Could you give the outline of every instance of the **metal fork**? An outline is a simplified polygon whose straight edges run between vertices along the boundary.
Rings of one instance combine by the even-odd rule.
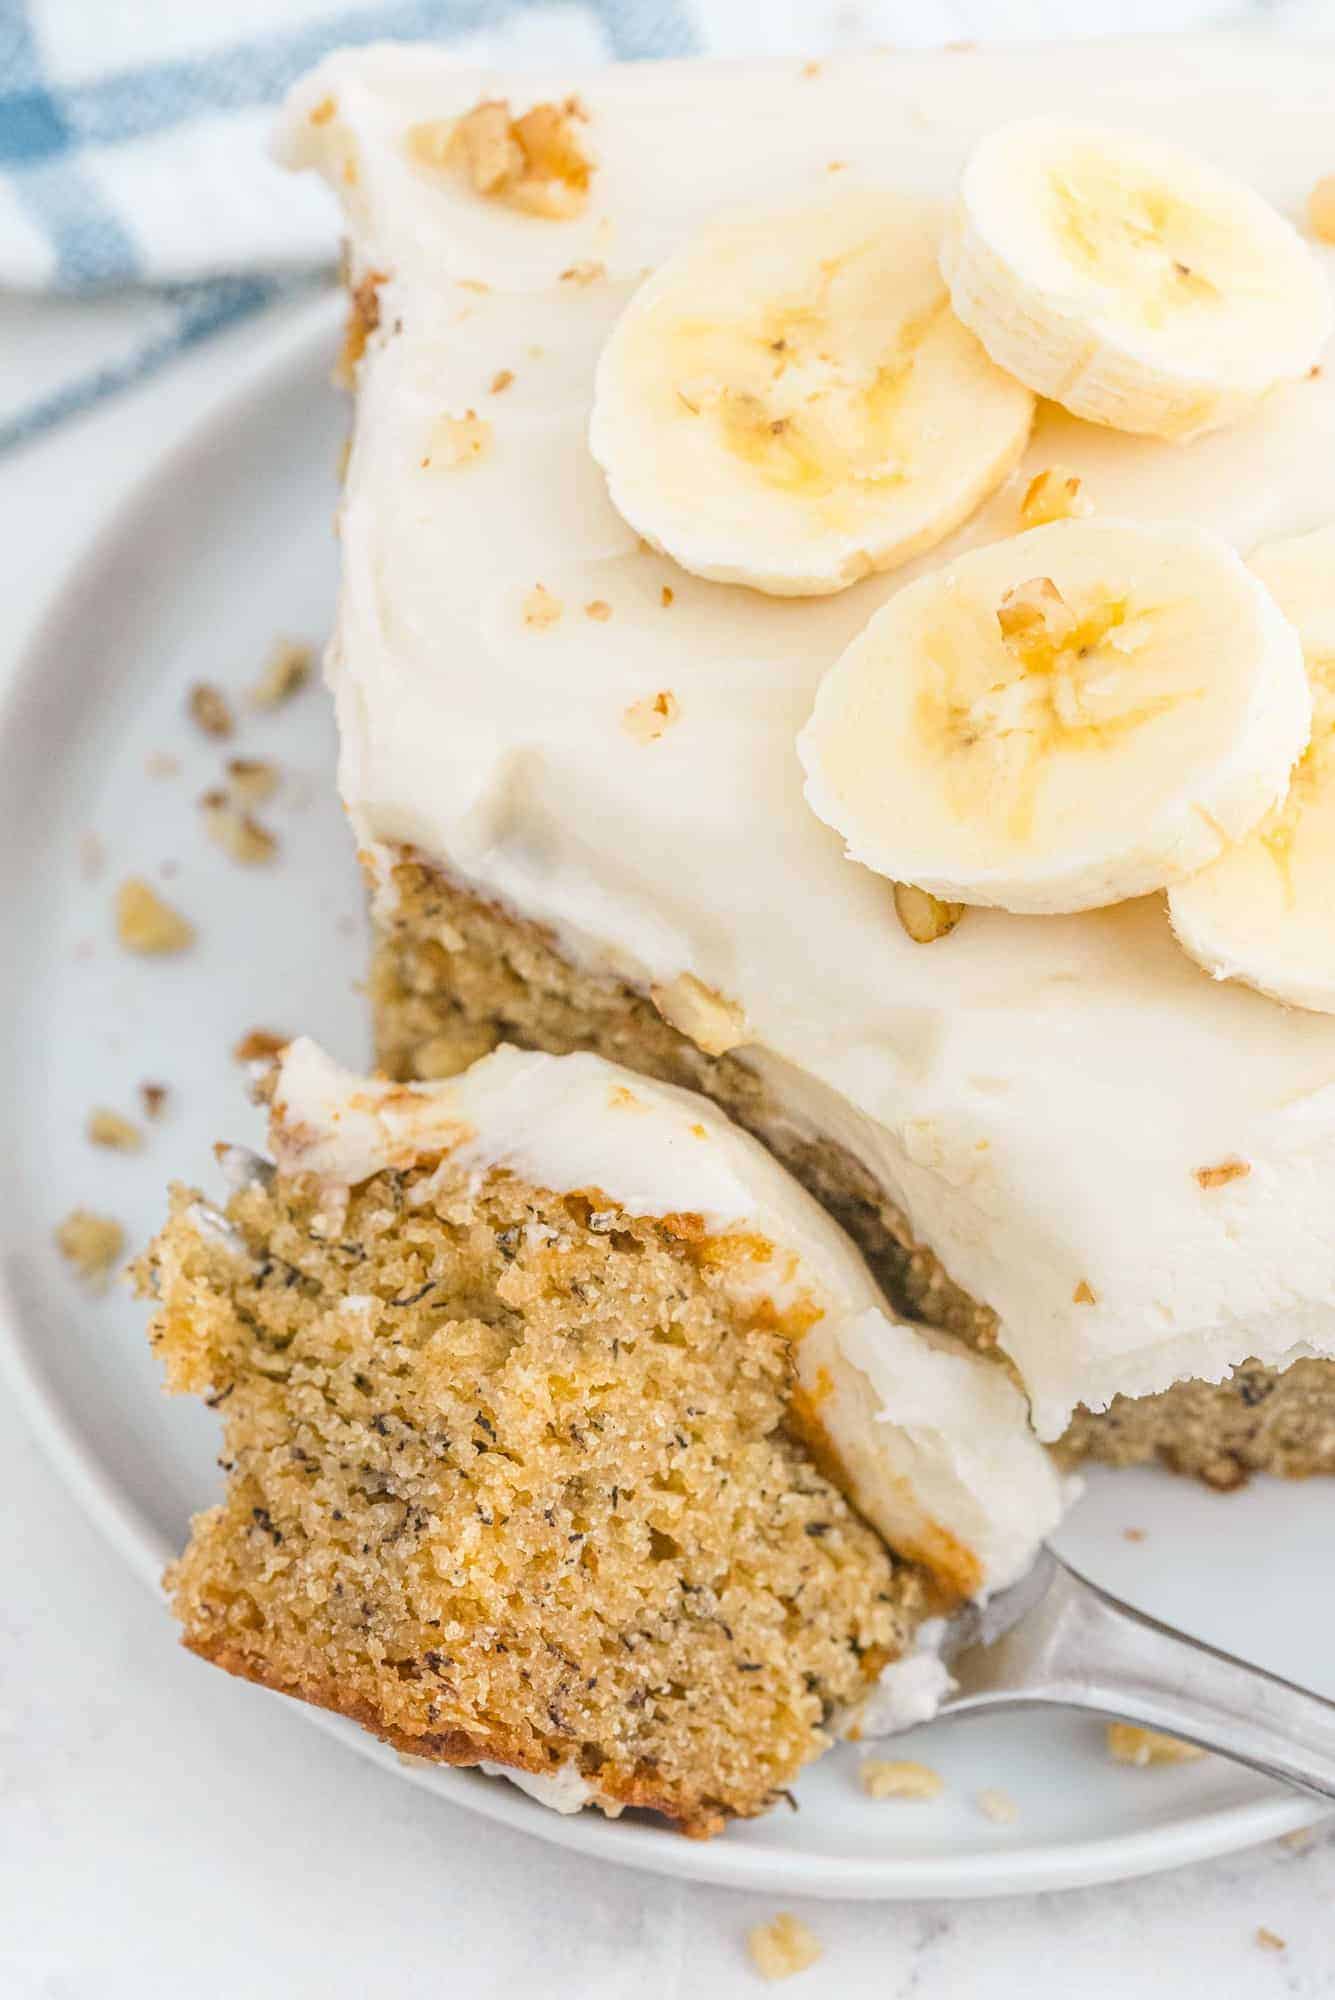
[[[1320,1798],[1335,1800],[1335,1703],[1201,1642],[1132,1608],[1091,1583],[1045,1547],[1028,1575],[981,1606],[969,1605],[949,1620],[941,1651],[957,1686],[939,1710],[941,1717],[976,1715],[1035,1704],[1091,1710],[1183,1739]]]

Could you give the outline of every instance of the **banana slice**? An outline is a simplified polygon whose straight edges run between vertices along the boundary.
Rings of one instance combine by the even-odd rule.
[[[942,899],[1035,914],[1075,912],[1139,896],[1188,874],[1245,835],[1282,796],[1311,728],[1311,699],[1298,636],[1262,584],[1224,543],[1184,524],[1149,524],[1095,517],[1054,523],[972,552],[901,590],[877,613],[827,674],[798,745],[810,806],[845,838],[849,857]]]
[[[620,513],[640,534],[698,576],[782,595],[825,594],[908,559],[949,534],[1008,475],[1024,450],[1035,406],[1029,392],[998,369],[953,315],[936,261],[944,210],[935,203],[883,192],[844,191],[815,205],[715,224],[686,246],[642,286],[613,330],[598,367],[589,443]]]
[[[1311,738],[1285,798],[1246,839],[1201,872],[1178,884],[1169,895],[1169,914],[1177,936],[1189,954],[1218,979],[1238,979],[1280,1000],[1319,1012],[1335,1012],[1335,524],[1306,536],[1265,547],[1250,563],[1300,633],[1314,702]]]
[[[1042,118],[1004,126],[982,140],[965,166],[958,203],[945,235],[941,260],[955,309],[996,361],[1036,391],[1089,421],[1127,431],[1184,440],[1242,417],[1274,384],[1302,376],[1315,363],[1332,329],[1332,300],[1325,276],[1295,230],[1256,193],[1177,145],[1132,132]]]

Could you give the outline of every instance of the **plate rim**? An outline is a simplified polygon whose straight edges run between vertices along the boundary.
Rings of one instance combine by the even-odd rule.
[[[664,1826],[613,1822],[594,1812],[559,1816],[508,1785],[466,1768],[415,1766],[344,1718],[290,1700],[284,1705],[381,1768],[466,1810],[589,1858],[714,1886],[856,1900],[967,1899],[1079,1887],[1153,1874],[1252,1846],[1317,1823],[1329,1810],[1310,1798],[1284,1795],[1203,1811],[1184,1810],[1149,1827],[1099,1838],[920,1859],[795,1852],[684,1838]],[[343,315],[340,295],[323,292],[294,313],[146,459],[69,552],[29,623],[0,693],[0,741],[6,741],[62,625],[96,586],[166,489],[255,405],[280,392],[287,375],[306,378],[329,348]],[[56,1394],[31,1347],[11,1281],[0,1271],[0,1368],[44,1456],[93,1526],[160,1601],[162,1569],[171,1554]]]

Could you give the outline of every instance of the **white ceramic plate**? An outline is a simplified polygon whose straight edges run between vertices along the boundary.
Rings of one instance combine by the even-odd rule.
[[[0,1348],[16,1389],[72,1487],[149,1586],[218,1486],[216,1421],[194,1402],[164,1400],[144,1338],[144,1310],[120,1291],[92,1300],[53,1251],[53,1227],[76,1204],[117,1215],[137,1249],[158,1222],[169,1178],[211,1179],[211,1141],[261,1137],[231,1045],[251,1026],[313,1033],[354,1063],[366,1056],[361,895],[350,840],[334,796],[334,735],[322,694],[313,688],[276,715],[247,715],[233,744],[211,744],[184,721],[184,693],[198,679],[237,691],[253,678],[276,633],[322,637],[335,592],[334,468],[346,414],[327,386],[336,308],[322,301],[237,388],[224,410],[157,464],[80,562],[12,682],[0,719],[0,787],[11,831],[0,856],[8,945],[0,978],[0,1089],[11,1120],[0,1162]],[[1013,1717],[919,1730],[896,1747],[946,1775],[946,1794],[933,1805],[873,1804],[856,1786],[856,1750],[841,1747],[800,1782],[799,1805],[700,1845],[650,1823],[558,1816],[479,1773],[408,1767],[349,1724],[291,1705],[412,1784],[580,1851],[677,1875],[780,1892],[863,1897],[971,1896],[1086,1883],[1164,1868],[1278,1835],[1317,1817],[1312,1807],[1220,1761],[1136,1772],[1109,1763],[1098,1726],[1071,1716]],[[1156,1614],[1335,1696],[1335,1607],[1328,1587],[1331,1490],[1264,1484],[1227,1498],[1158,1474],[1095,1477],[1061,1545],[1104,1584]],[[285,774],[281,798],[261,814],[281,834],[282,857],[271,870],[240,869],[205,840],[195,803],[229,752],[276,757]],[[110,913],[114,885],[128,872],[153,875],[199,926],[197,948],[181,959],[133,960],[115,947]],[[170,1085],[169,1110],[136,1156],[93,1149],[82,1128],[94,1103],[137,1112],[136,1089],[146,1079]],[[1013,1825],[991,1823],[974,1803],[981,1788],[1002,1788],[1019,1808]],[[166,750],[182,760],[178,776],[147,776],[145,758]],[[89,833],[105,844],[105,867],[89,880],[82,851]]]

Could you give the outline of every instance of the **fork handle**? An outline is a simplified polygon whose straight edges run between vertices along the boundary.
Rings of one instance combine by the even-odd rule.
[[[1055,1560],[1053,1581],[1043,1597],[1021,1621],[989,1645],[973,1647],[952,1665],[958,1689],[942,1706],[942,1716],[980,1713],[1034,1704],[1086,1709],[1167,1733],[1238,1761],[1304,1792],[1335,1801],[1335,1703],[1198,1641],[1130,1607]]]

